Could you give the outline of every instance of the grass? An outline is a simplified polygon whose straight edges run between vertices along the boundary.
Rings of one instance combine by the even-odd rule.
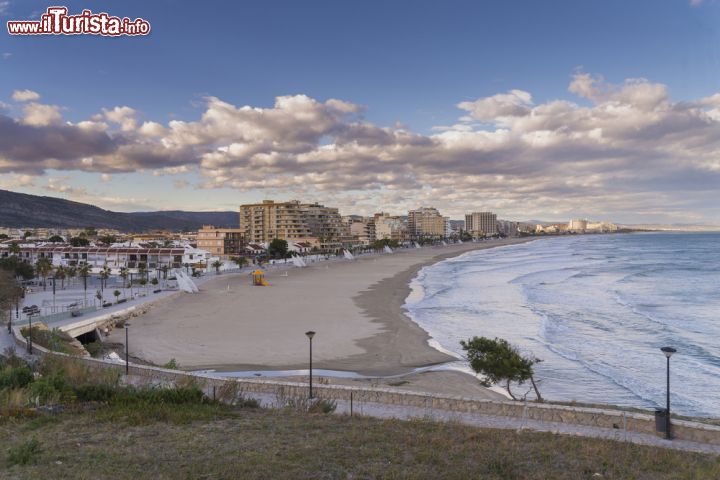
[[[164,479],[177,478],[375,478],[598,479],[695,479],[720,478],[720,462],[717,457],[640,446],[610,441],[528,432],[519,433],[420,420],[403,421],[304,413],[293,410],[240,409],[205,403],[181,403],[177,404],[156,404],[150,409],[135,409],[119,404],[80,413],[66,413],[49,417],[55,420],[27,419],[6,419],[0,425],[0,437],[7,439],[0,448],[0,471],[10,478]]]
[[[53,351],[64,353],[71,355],[78,355],[79,351],[75,346],[71,344],[73,338],[66,333],[56,329],[50,330],[46,328],[42,328],[34,325],[32,329],[25,327],[20,330],[23,337],[28,338],[31,329],[32,333],[32,342]]]

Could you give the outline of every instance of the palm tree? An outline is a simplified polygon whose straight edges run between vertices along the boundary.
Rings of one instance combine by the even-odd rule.
[[[167,275],[169,268],[167,265],[162,265],[160,269],[162,271],[163,275],[163,279],[167,280]]]
[[[84,282],[84,286],[85,298],[87,298],[87,279],[89,275],[91,269],[89,265],[85,263],[78,268],[78,272],[81,277],[82,277]]]
[[[237,264],[238,268],[240,269],[247,264],[247,260],[245,257],[239,256],[241,257],[234,257],[233,256],[232,261]]]
[[[61,289],[64,289],[64,281],[67,276],[67,268],[61,265],[56,268],[54,277],[61,280]]]
[[[139,275],[141,278],[145,278],[147,280],[146,276],[147,272],[147,269],[145,263],[139,263],[138,266],[138,271]]]
[[[104,265],[100,273],[101,285],[101,290],[103,290],[106,285],[107,280],[110,276],[111,270],[107,265]]]
[[[218,260],[216,260],[212,263],[212,267],[215,268],[216,272],[216,275],[219,274],[219,270],[223,263]]]
[[[52,265],[50,261],[47,257],[42,257],[37,260],[36,265],[36,270],[38,274],[43,280],[43,290],[46,290],[46,282],[48,274],[52,271]]]
[[[127,267],[121,267],[119,276],[123,279],[123,288],[127,288],[126,283],[129,273],[129,271]]]
[[[14,242],[10,244],[8,248],[10,254],[17,255],[20,253],[20,246],[16,243]]]
[[[69,280],[69,284],[73,283],[73,279],[77,276],[77,268],[74,266],[69,266],[66,270],[67,276]]]

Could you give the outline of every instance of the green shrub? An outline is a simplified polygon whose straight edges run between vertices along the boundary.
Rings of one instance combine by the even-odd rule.
[[[26,365],[14,367],[7,365],[0,369],[0,389],[7,388],[24,388],[33,381],[33,375],[31,369]]]
[[[78,401],[87,402],[93,401],[96,402],[110,402],[115,396],[118,389],[114,386],[103,384],[84,384],[86,385],[81,385],[74,388],[75,395]]]
[[[163,365],[163,368],[168,369],[178,369],[178,365],[174,357],[172,359]]]
[[[7,462],[10,465],[26,465],[32,461],[41,451],[39,442],[34,438],[30,439],[17,445],[12,446],[8,449]]]
[[[98,357],[102,351],[102,343],[97,341],[95,341],[84,345],[85,348],[89,354],[93,357]]]
[[[324,414],[333,413],[336,409],[337,405],[334,400],[317,399],[313,402],[312,402],[308,408],[308,413],[326,413]]]

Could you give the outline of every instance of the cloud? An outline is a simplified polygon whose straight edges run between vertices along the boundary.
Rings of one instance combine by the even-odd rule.
[[[9,52],[6,52],[2,53],[2,57],[5,61],[6,60],[12,57],[13,54]]]
[[[24,90],[15,90],[12,95],[12,100],[19,102],[36,101],[40,99],[40,95],[37,92],[26,89]],[[12,55],[10,54],[3,54],[3,56],[8,55]]]
[[[109,175],[119,172],[148,171],[155,175],[195,174],[198,188],[231,188],[243,191],[263,190],[263,196],[317,200],[365,213],[388,206],[399,212],[422,204],[434,204],[455,217],[475,208],[491,208],[514,218],[566,218],[570,216],[679,218],[685,215],[719,219],[720,211],[715,198],[720,180],[720,93],[691,101],[673,102],[666,86],[643,79],[629,79],[615,84],[585,73],[576,73],[568,84],[569,99],[536,101],[529,91],[513,90],[458,103],[458,121],[421,135],[400,125],[381,127],[363,119],[364,107],[337,99],[322,101],[304,95],[280,96],[270,107],[239,106],[208,96],[202,114],[195,121],[139,122],[137,111],[128,106],[109,108],[87,120],[72,124],[60,121],[61,110],[56,106],[28,122],[28,111],[22,120],[0,115],[0,172],[35,175],[50,169],[91,171]],[[187,188],[188,180],[176,180],[175,188]]]
[[[703,2],[703,0],[690,0],[690,5],[693,6],[700,6]]]
[[[0,2],[0,14],[2,14],[6,12],[7,11],[10,4],[10,1],[8,0],[3,0],[1,1]]]
[[[22,122],[28,125],[38,127],[61,124],[62,120],[62,116],[59,107],[52,105],[41,104],[32,102],[24,106],[23,110],[25,114]]]

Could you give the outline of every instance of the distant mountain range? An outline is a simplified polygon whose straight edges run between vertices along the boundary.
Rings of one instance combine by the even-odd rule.
[[[195,230],[204,225],[213,225],[219,227],[237,227],[239,223],[239,213],[230,211],[210,212],[165,211],[124,213],[105,210],[95,206],[53,197],[39,196],[0,190],[0,227],[18,228],[25,227],[80,228],[89,227],[115,229],[130,232],[141,232],[159,229],[176,231]]]

